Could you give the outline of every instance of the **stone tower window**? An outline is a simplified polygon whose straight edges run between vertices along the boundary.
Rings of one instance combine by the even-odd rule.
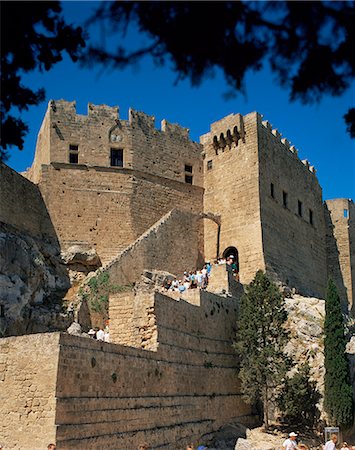
[[[275,198],[274,185],[272,182],[270,185],[270,194],[272,198]]]
[[[185,182],[189,184],[193,184],[193,176],[189,175],[185,175]]]
[[[283,205],[286,209],[288,206],[288,196],[287,192],[283,191]]]
[[[213,162],[214,161],[210,160],[208,161],[207,162],[207,170],[211,170],[213,166]]]
[[[193,169],[191,165],[189,165],[185,164],[185,172],[187,172],[192,173]]]
[[[298,200],[298,214],[301,218],[303,214],[302,208],[303,210],[302,206],[303,206],[301,201]]]
[[[70,144],[69,147],[69,163],[72,164],[78,164],[78,145]]]
[[[119,149],[111,148],[110,155],[110,165],[116,167],[123,167],[123,149]]]
[[[313,212],[310,208],[309,210],[309,222],[312,226],[313,224]]]
[[[344,218],[348,218],[348,209],[344,209],[343,212],[343,216]]]
[[[5,306],[2,304],[0,304],[0,317],[3,317],[1,318],[5,317]]]

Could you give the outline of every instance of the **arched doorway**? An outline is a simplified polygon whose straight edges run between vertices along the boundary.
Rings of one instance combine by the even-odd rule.
[[[225,249],[223,253],[223,257],[224,259],[228,259],[231,256],[233,256],[235,263],[237,267],[237,271],[239,274],[239,256],[238,251],[236,247],[230,246]]]

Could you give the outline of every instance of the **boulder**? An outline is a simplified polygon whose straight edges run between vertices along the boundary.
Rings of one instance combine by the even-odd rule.
[[[68,334],[69,334],[77,336],[81,336],[82,334],[82,330],[80,324],[76,322],[73,322],[68,328],[67,330]]]
[[[90,271],[93,271],[102,266],[101,261],[95,249],[91,247],[86,244],[81,245],[77,244],[71,246],[61,253],[62,258],[65,264],[79,266],[78,268],[79,270],[81,265],[85,268],[90,268]]]

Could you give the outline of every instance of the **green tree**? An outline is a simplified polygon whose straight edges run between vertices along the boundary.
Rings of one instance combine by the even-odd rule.
[[[347,357],[345,352],[346,344],[344,325],[340,299],[336,286],[332,279],[329,279],[327,287],[325,307],[324,340],[325,370],[325,379],[324,406],[329,418],[330,424],[335,425],[348,426],[352,424],[353,414],[352,389],[350,382],[349,367]]]
[[[275,398],[275,389],[281,385],[290,365],[289,359],[283,352],[284,347],[288,340],[288,334],[284,326],[288,314],[285,309],[283,296],[278,288],[262,271],[258,271],[254,279],[246,289],[246,293],[242,297],[238,316],[236,340],[234,346],[238,353],[240,368],[239,375],[245,400],[251,404],[261,401],[263,408],[263,419],[265,428],[268,429],[270,404]]]
[[[316,420],[319,416],[319,412],[316,406],[321,397],[316,388],[316,382],[310,380],[310,368],[308,362],[300,367],[296,373],[290,378],[286,378],[285,383],[277,399],[277,403],[282,413],[284,420],[289,424],[296,425],[307,425],[314,426]]]

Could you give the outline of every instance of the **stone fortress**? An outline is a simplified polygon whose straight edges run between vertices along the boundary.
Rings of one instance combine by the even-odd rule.
[[[251,281],[258,269],[266,271],[275,281],[305,296],[324,298],[327,279],[330,275],[337,284],[345,313],[354,315],[355,252],[354,203],[349,199],[323,200],[315,169],[307,160],[301,161],[294,146],[256,112],[245,115],[232,114],[213,124],[198,143],[190,141],[187,129],[163,120],[159,131],[155,127],[155,118],[130,109],[128,120],[120,120],[117,107],[89,105],[87,115],[77,115],[75,102],[50,101],[38,138],[33,166],[21,175],[1,163],[0,222],[0,244],[3,254],[1,265],[0,331],[4,337],[0,342],[1,416],[6,418],[0,430],[9,448],[38,450],[53,439],[60,449],[90,448],[132,449],[147,439],[152,448],[181,448],[189,440],[195,440],[234,420],[249,426],[257,422],[257,414],[241,399],[232,344],[238,302],[243,286]],[[87,274],[99,267],[110,274],[110,280],[121,285],[136,285],[133,290],[110,296],[109,308],[111,345],[60,332],[68,325],[58,310],[44,311],[53,298],[60,302],[82,279],[77,273]],[[233,254],[237,260],[239,283],[230,277],[224,266],[214,266],[207,291],[193,290],[175,297],[155,289],[154,280],[163,271],[181,276],[185,270],[200,268],[206,260],[215,260]],[[74,259],[64,264],[63,256],[75,248],[95,255],[93,266]],[[23,263],[16,264],[16,258],[27,263],[30,268],[24,275]]]

